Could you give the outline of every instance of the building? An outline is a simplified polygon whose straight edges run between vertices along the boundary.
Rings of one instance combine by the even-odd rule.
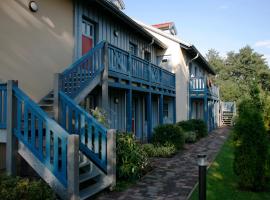
[[[0,49],[1,82],[1,127],[1,148],[6,149],[6,171],[10,174],[15,174],[16,161],[15,152],[19,154],[63,199],[74,197],[84,199],[107,187],[111,187],[115,182],[115,137],[112,129],[134,133],[137,139],[143,142],[150,140],[153,128],[160,123],[176,123],[175,96],[175,75],[171,70],[160,67],[158,53],[168,47],[145,30],[133,20],[121,11],[124,7],[123,1],[111,1],[103,0],[81,1],[61,0],[13,1],[5,0],[0,2],[0,17],[2,28],[0,35],[0,42],[5,48]],[[89,111],[98,107],[107,114],[108,121],[107,126],[96,121]],[[84,168],[83,173],[79,174],[79,169]],[[13,145],[19,140],[19,147]]]
[[[137,22],[156,38],[166,44],[168,48],[162,51],[159,51],[160,61],[160,65],[168,69],[172,69],[176,77],[176,120],[179,121],[190,119],[202,119],[207,123],[209,131],[213,130],[219,126],[219,88],[212,83],[211,78],[215,73],[209,64],[194,45],[190,44],[176,37],[177,31],[174,22],[163,23],[150,26],[138,21]]]
[[[193,46],[178,40],[175,36],[177,32],[173,23],[161,24],[151,30],[133,20],[121,11],[124,7],[123,1],[93,0],[89,1],[55,0],[18,1],[2,0],[0,4],[0,19],[2,27],[0,34],[0,42],[4,48],[0,48],[0,148],[2,157],[0,168],[5,167],[8,174],[16,174],[16,166],[17,155],[51,186],[62,199],[86,199],[105,188],[112,187],[115,183],[115,130],[132,132],[141,143],[151,140],[153,128],[159,124],[170,123],[191,118],[204,118],[207,122],[211,112],[210,105],[213,101],[218,102],[218,97],[213,98],[212,87],[207,88],[206,80],[209,74],[214,74],[209,65]],[[104,124],[99,123],[91,114],[97,106],[107,115],[108,121]],[[203,75],[199,75],[196,70],[202,71]],[[189,71],[196,71],[193,77]]]

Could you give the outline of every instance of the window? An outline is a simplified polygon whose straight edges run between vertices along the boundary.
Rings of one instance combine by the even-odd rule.
[[[148,51],[144,51],[144,59],[149,62],[151,62],[151,53]]]
[[[168,103],[164,103],[163,108],[163,117],[168,117],[169,115],[169,104]]]
[[[129,44],[129,50],[131,54],[137,56],[137,45],[131,42]]]

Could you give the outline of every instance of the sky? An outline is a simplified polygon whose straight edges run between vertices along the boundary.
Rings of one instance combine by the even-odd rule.
[[[124,12],[131,17],[148,24],[154,24],[173,21],[175,23],[178,33],[179,38],[196,46],[199,51],[204,55],[208,52],[209,49],[215,49],[220,52],[221,56],[225,56],[227,52],[232,51],[236,52],[241,48],[247,45],[249,45],[257,52],[264,55],[270,65],[270,0],[185,0],[124,0],[125,4],[125,8]]]

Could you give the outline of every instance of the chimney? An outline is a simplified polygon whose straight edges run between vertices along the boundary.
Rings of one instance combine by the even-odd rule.
[[[165,22],[167,23],[163,23],[152,25],[152,26],[161,30],[167,33],[175,36],[176,34],[177,36],[177,32],[176,27],[174,23],[175,22]]]
[[[114,7],[115,6],[120,10],[124,10],[125,9],[125,5],[123,1],[124,0],[109,0],[113,5],[114,3]]]

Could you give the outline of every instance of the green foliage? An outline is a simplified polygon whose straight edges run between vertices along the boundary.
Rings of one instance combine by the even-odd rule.
[[[233,52],[229,52],[226,57],[227,58],[222,58],[217,51],[211,49],[206,56],[208,61],[217,73],[214,81],[219,85],[220,89],[220,95],[222,100],[227,101],[233,101],[240,102],[241,97],[248,97],[250,92],[250,87],[253,83],[255,81],[260,84],[261,88],[265,91],[269,91],[270,85],[270,70],[263,56],[259,54],[252,49],[248,46],[240,49],[238,53]]]
[[[143,144],[142,146],[143,150],[147,153],[148,157],[170,157],[175,154],[177,150],[173,144],[167,143],[163,146],[156,146],[152,144]]]
[[[178,122],[177,125],[181,127],[185,132],[187,132],[191,131],[196,133],[196,139],[199,139],[203,137],[207,136],[207,126],[203,120],[197,119],[190,119],[192,120],[182,121]]]
[[[192,143],[196,142],[197,138],[197,135],[195,131],[188,131],[186,132],[185,133],[185,142],[188,143]]]
[[[117,177],[121,179],[132,180],[137,179],[142,176],[144,172],[147,168],[149,164],[148,158],[146,153],[145,152],[141,147],[141,145],[137,143],[133,134],[131,133],[117,133],[116,145],[117,165]]]
[[[16,199],[27,200],[29,199],[34,200],[52,200],[56,199],[56,197],[51,189],[43,182],[41,180],[37,181],[30,181],[29,179],[25,179],[17,177],[12,177],[4,175],[1,175],[0,180],[0,199],[3,200],[18,200]]]
[[[240,187],[255,190],[260,190],[264,187],[266,174],[267,160],[268,149],[267,138],[262,115],[261,110],[255,102],[248,99],[243,101],[239,105],[239,116],[237,120],[234,128],[235,140],[235,156],[233,165],[235,174],[237,175]]]
[[[153,143],[156,145],[165,145],[168,143],[172,144],[177,148],[175,149],[180,149],[183,147],[184,143],[184,133],[182,129],[179,126],[171,124],[166,124],[164,125],[160,125],[156,127],[155,127],[153,135]]]
[[[91,110],[91,115],[92,113],[93,117],[97,119],[97,121],[98,121],[103,125],[106,127],[108,127],[108,123],[109,124],[107,119],[107,115],[105,111],[97,107],[95,109]]]

